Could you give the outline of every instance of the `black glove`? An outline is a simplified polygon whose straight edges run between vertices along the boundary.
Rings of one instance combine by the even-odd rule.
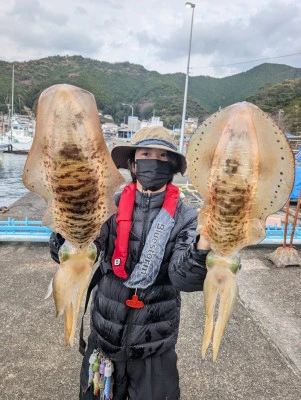
[[[50,236],[49,242],[50,254],[52,258],[55,262],[59,264],[60,262],[58,254],[59,252],[60,247],[62,246],[65,241],[65,240],[59,233],[53,232],[52,232]]]

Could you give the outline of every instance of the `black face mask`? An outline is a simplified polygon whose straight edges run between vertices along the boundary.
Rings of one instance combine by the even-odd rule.
[[[171,164],[167,161],[163,161],[155,159],[136,159],[136,175],[137,179],[142,186],[143,190],[157,191],[170,181],[172,180],[173,176],[173,169]]]

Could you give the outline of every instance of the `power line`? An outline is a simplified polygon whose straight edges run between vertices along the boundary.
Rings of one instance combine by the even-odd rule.
[[[198,67],[191,67],[191,69],[198,69],[213,68],[224,67],[236,65],[245,64],[260,61],[269,60],[279,58],[289,57],[291,56],[300,55],[301,53],[292,53],[294,54],[283,55],[275,57],[271,57],[265,58],[257,59],[246,61],[234,63],[227,64],[221,65],[213,65]]]

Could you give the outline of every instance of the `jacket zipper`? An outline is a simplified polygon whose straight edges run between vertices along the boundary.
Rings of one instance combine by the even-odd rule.
[[[145,194],[146,197],[145,198],[143,193],[142,195],[142,209],[144,213],[146,213],[146,217],[144,222],[143,227],[140,244],[138,254],[140,259],[140,257],[142,252],[143,246],[144,248],[146,238],[147,230],[149,223],[149,214],[148,216],[150,200],[149,195]]]
[[[130,342],[130,338],[132,333],[133,319],[133,313],[134,309],[130,308],[128,318],[128,325],[127,334],[126,347],[126,351],[127,359],[129,358]]]
[[[138,253],[139,257],[140,258],[143,247],[145,245],[145,241],[146,237],[149,219],[148,214],[149,210],[150,198],[145,192],[145,196],[143,193],[142,196],[142,208],[143,212],[146,212],[146,217],[144,222],[143,227],[141,238],[141,244],[140,244]],[[130,343],[131,333],[132,335],[133,321],[134,313],[135,309],[131,309],[129,310],[128,321],[127,337],[126,344],[126,350],[127,358],[129,357]],[[132,294],[133,296],[134,292],[134,290]]]

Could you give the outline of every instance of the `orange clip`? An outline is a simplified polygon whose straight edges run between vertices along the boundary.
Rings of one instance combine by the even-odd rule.
[[[145,305],[144,304],[142,301],[138,300],[138,296],[135,294],[134,294],[131,299],[126,300],[126,305],[132,308],[141,308]]]

